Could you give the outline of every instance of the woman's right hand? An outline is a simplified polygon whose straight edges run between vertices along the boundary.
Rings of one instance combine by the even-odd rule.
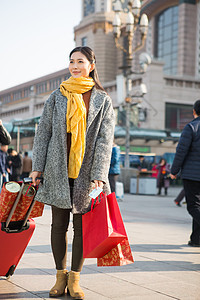
[[[37,180],[35,179],[41,176],[41,172],[35,171],[34,171],[28,176],[32,178],[32,181],[34,186],[39,185],[40,181],[38,178]]]

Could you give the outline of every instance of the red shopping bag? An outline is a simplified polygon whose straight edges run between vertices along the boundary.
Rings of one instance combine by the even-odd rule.
[[[83,258],[98,258],[102,257],[112,249],[123,240],[127,237],[123,222],[119,208],[116,198],[115,193],[108,195],[101,193],[100,196],[100,202],[97,200],[94,206],[94,198],[92,201],[91,211],[90,211],[82,216],[83,245]]]
[[[115,247],[109,252],[104,256],[101,258],[97,258],[97,265],[98,267],[103,266],[121,266],[129,264],[134,263],[134,260],[129,243],[128,238],[126,238]]]

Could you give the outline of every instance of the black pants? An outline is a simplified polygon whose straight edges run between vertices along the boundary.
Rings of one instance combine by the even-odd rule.
[[[184,178],[183,182],[185,193],[186,201],[187,205],[187,209],[189,213],[192,217],[193,218],[192,233],[190,237],[190,239],[192,242],[196,244],[200,244],[200,181],[187,180],[185,179]]]
[[[70,218],[70,214],[71,210],[69,209],[63,209],[53,206],[52,207],[52,219],[51,238],[51,242],[52,250],[57,270],[66,269],[67,259],[67,246],[68,242],[67,237],[67,233],[69,225]],[[72,246],[72,255],[71,270],[77,272],[81,272],[84,260],[83,257],[83,252],[82,229],[82,214],[73,214],[73,226],[74,234]],[[69,180],[70,186],[70,190],[71,198],[72,200],[73,186],[73,180]]]
[[[108,179],[109,177],[109,182],[111,190],[111,192],[115,192],[116,190],[116,182],[119,175],[120,174],[109,174]]]
[[[174,201],[178,202],[179,203],[184,199],[185,195],[184,187],[177,196]]]

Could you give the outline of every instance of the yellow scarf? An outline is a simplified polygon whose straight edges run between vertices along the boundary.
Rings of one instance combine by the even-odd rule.
[[[72,137],[71,138],[71,146],[69,156],[68,170],[68,174],[69,178],[77,178],[81,167],[84,155],[85,149],[85,144],[86,122],[86,109],[85,104],[83,100],[82,94],[92,89],[95,84],[93,79],[89,77],[89,78],[82,77],[76,78],[70,77],[69,79],[61,83],[60,90],[63,96],[67,97],[68,100],[67,107],[66,121],[67,125],[67,133],[71,133]]]

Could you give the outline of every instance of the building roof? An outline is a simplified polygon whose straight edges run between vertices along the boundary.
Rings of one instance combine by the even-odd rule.
[[[152,140],[158,140],[162,142],[163,141],[169,141],[178,142],[179,139],[181,134],[180,132],[173,132],[165,130],[160,130],[146,129],[134,127],[130,128],[130,140],[137,139],[143,139],[147,141]],[[126,134],[126,128],[119,126],[116,125],[115,128],[115,137],[118,138],[125,138]]]
[[[17,90],[23,89],[29,87],[33,85],[35,85],[44,81],[44,82],[48,80],[56,78],[60,76],[67,75],[65,74],[69,73],[69,69],[67,68],[60,70],[55,72],[38,78],[30,81],[28,81],[19,85],[13,87],[0,91],[0,96],[2,96],[2,95],[14,92]]]

